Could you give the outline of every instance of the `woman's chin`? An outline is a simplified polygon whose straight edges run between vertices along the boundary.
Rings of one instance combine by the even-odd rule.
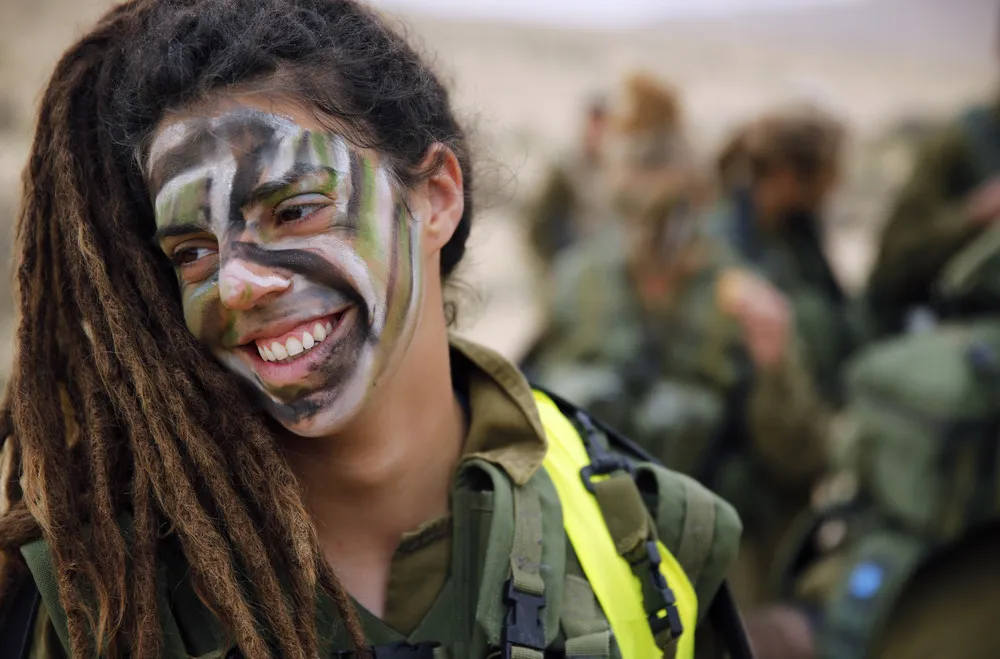
[[[306,438],[330,437],[339,433],[349,426],[357,416],[365,400],[365,393],[369,388],[353,384],[334,396],[328,391],[318,391],[291,404],[284,404],[271,400],[268,405],[269,411],[276,421],[292,434]]]

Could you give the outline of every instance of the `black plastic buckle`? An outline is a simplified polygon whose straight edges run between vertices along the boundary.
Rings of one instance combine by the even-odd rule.
[[[591,479],[595,476],[602,476],[611,474],[618,471],[624,471],[628,473],[631,478],[635,479],[635,468],[632,461],[624,457],[609,453],[594,456],[594,458],[589,465],[584,466],[580,471],[581,478],[587,490],[592,493],[594,492],[594,485]]]
[[[543,652],[545,647],[545,632],[542,611],[546,606],[545,595],[535,595],[518,591],[511,579],[505,583],[504,598],[507,608],[504,624],[501,634],[501,659],[511,659],[514,646],[524,647]]]
[[[683,625],[676,604],[676,598],[660,569],[662,559],[657,544],[655,540],[650,540],[645,543],[646,554],[644,562],[648,563],[653,590],[659,598],[654,611],[647,616],[647,620],[655,636],[668,629],[670,630],[671,638],[678,638],[683,632]],[[647,605],[652,603],[647,601]]]
[[[581,478],[587,490],[593,494],[594,488],[592,481],[593,476],[608,475],[617,471],[626,471],[633,479],[635,475],[635,467],[631,460],[603,448],[598,439],[599,432],[588,415],[578,411],[576,415],[577,422],[584,428],[583,438],[590,463],[580,470]]]
[[[371,646],[370,648],[373,659],[434,659],[434,648],[439,647],[439,642],[423,642],[415,644],[411,644],[405,641],[401,641],[393,643]],[[356,656],[354,651],[338,651],[333,653],[332,659],[350,659]]]

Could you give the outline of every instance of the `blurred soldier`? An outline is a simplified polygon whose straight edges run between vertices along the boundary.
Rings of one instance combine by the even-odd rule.
[[[1000,102],[970,109],[943,131],[928,140],[918,158],[914,171],[898,197],[883,233],[877,259],[869,280],[867,299],[872,333],[878,337],[906,330],[922,309],[938,312],[930,303],[931,285],[938,277],[944,264],[1000,216]]]
[[[742,126],[720,154],[718,166],[724,197],[705,223],[707,232],[726,243],[789,298],[813,374],[824,395],[834,403],[840,402],[839,367],[854,345],[844,295],[827,260],[821,238],[821,212],[838,180],[844,128],[837,120],[818,109],[805,105],[788,107],[763,116]]]
[[[851,504],[828,512],[805,530],[804,539],[792,555],[786,592],[802,605],[798,620],[786,609],[780,622],[771,617],[768,634],[759,618],[750,625],[769,650],[765,657],[809,657],[803,648],[812,644],[819,659],[861,658],[906,659],[945,657],[952,659],[984,659],[997,656],[1000,638],[995,612],[1000,598],[1000,477],[1000,313],[1000,227],[983,234],[947,264],[930,298],[952,312],[951,321],[930,331],[905,335],[870,347],[856,357],[848,371],[849,412],[855,429],[855,463],[861,490]],[[800,641],[803,620],[812,620],[813,638],[804,646]]]
[[[596,96],[587,106],[580,147],[576,153],[564,158],[550,169],[540,193],[530,206],[527,215],[530,246],[544,266],[548,267],[559,252],[584,237],[592,234],[597,226],[605,221],[609,204],[604,183],[603,152],[608,120],[605,99]]]
[[[692,152],[683,132],[681,105],[678,92],[668,85],[644,73],[635,73],[625,81],[622,115],[616,119],[614,137],[609,147],[611,154],[608,175],[611,181],[616,211],[625,216],[635,217],[653,205],[664,188],[679,189],[682,184],[690,187],[697,182],[691,174],[694,168]]]
[[[600,135],[600,140],[587,138],[586,144],[599,144],[597,165],[587,170],[578,167],[574,183],[570,186],[569,168],[557,169],[553,179],[560,183],[550,185],[533,215],[533,242],[540,256],[555,254],[540,247],[546,242],[538,237],[549,230],[544,227],[563,226],[569,228],[560,235],[568,236],[560,245],[573,245],[575,249],[565,250],[552,262],[563,260],[576,261],[593,248],[604,253],[623,249],[624,218],[638,215],[655,204],[663,191],[668,190],[668,196],[678,198],[684,196],[692,204],[701,204],[704,191],[702,183],[694,174],[693,157],[682,132],[680,103],[675,89],[643,73],[634,73],[623,82],[623,95],[618,116],[601,117],[600,130],[588,131],[587,135]],[[522,361],[521,367],[532,377],[541,356],[562,349],[550,344],[564,340],[557,330],[547,327]],[[555,286],[550,284],[542,293],[548,297],[545,306],[551,308],[560,304]],[[552,211],[540,212],[544,209],[564,208],[566,221],[549,220],[561,215]]]
[[[576,249],[560,261],[553,275],[556,283],[551,340],[538,360],[538,381],[625,430],[667,464],[697,477],[735,505],[747,530],[738,568],[732,579],[737,598],[747,603],[761,598],[775,545],[789,518],[806,505],[811,486],[825,466],[825,414],[809,378],[800,364],[790,314],[783,296],[763,279],[733,265],[737,259],[698,233],[691,198],[693,184],[680,175],[660,188],[658,196],[644,190],[647,206],[633,205],[621,243],[595,241]]]
[[[1000,216],[1000,98],[999,94],[994,100],[967,110],[956,120],[925,144],[908,183],[900,193],[883,232],[877,258],[869,280],[867,295],[867,312],[870,333],[877,337],[917,328],[926,324],[921,320],[940,314],[931,301],[931,288],[946,263]]]

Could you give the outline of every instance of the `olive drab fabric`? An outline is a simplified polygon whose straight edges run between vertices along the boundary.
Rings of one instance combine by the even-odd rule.
[[[895,520],[917,532],[944,538],[997,513],[997,445],[1000,428],[1000,317],[963,324],[950,325],[931,332],[908,335],[864,351],[850,369],[851,410],[861,482],[878,506]]]
[[[918,157],[913,173],[899,194],[883,232],[866,293],[866,314],[869,335],[880,337],[904,331],[909,313],[916,308],[934,308],[933,288],[946,264],[984,228],[974,223],[966,209],[967,199],[976,188],[1000,173],[1000,101],[992,104],[971,108],[944,130],[927,141]]]
[[[933,329],[899,336],[870,346],[855,356],[847,368],[848,413],[853,431],[853,467],[858,476],[859,494],[842,513],[828,513],[842,528],[844,541],[808,561],[793,582],[799,598],[816,611],[817,648],[820,659],[921,656],[947,642],[946,657],[994,657],[1000,634],[977,611],[995,597],[1000,570],[993,543],[1000,523],[1000,314],[984,315],[983,310],[1000,302],[1000,243],[996,229],[989,229],[951,259],[934,289],[941,308],[968,309],[968,299],[992,303],[963,318],[961,313]],[[801,547],[815,543],[819,533],[803,534]]]
[[[1000,228],[984,232],[950,260],[934,288],[941,308],[976,309],[975,313],[959,315],[932,331],[908,335],[872,346],[858,356],[848,368],[855,448],[862,485],[883,512],[895,518],[908,529],[943,540],[996,515],[1000,501],[997,488],[1000,433],[1000,315],[996,311],[1000,298]]]
[[[593,521],[603,516],[597,499],[589,494],[579,474],[591,461],[576,431],[551,400],[539,393],[536,397],[550,444],[544,467],[552,478],[563,506],[564,526],[597,597],[608,617],[611,629],[621,648],[623,657],[656,657],[663,653],[651,631],[647,613],[643,605],[643,587],[622,554],[651,542],[655,542],[661,561],[659,568],[675,600],[681,630],[694,630],[698,617],[698,601],[687,575],[672,554],[652,535],[646,510],[640,498],[636,498],[633,510],[642,517],[636,537],[622,539],[625,546],[618,548],[611,534]],[[681,659],[694,659],[694,635],[681,633],[674,657]],[[628,514],[620,509],[618,514]]]
[[[741,527],[733,509],[690,479],[616,449],[601,431],[583,436],[577,427],[589,417],[575,412],[573,424],[544,397],[535,395],[516,369],[490,350],[454,338],[452,357],[456,382],[465,389],[470,415],[469,439],[453,484],[451,513],[446,524],[430,524],[434,533],[451,532],[441,540],[423,534],[419,542],[448,546],[446,574],[438,596],[420,614],[412,629],[399,630],[358,605],[362,626],[378,656],[428,658],[486,657],[498,651],[526,659],[565,655],[618,659],[667,655],[690,659],[695,630],[713,635],[702,623],[736,555]],[[238,656],[218,621],[195,595],[179,548],[169,543],[163,547],[160,602],[167,659],[189,655],[206,659]],[[35,634],[60,636],[62,643],[33,644],[29,658],[65,658],[65,616],[60,604],[47,545],[41,540],[21,549],[43,598]],[[323,642],[323,656],[342,656],[349,644],[327,598],[321,596],[316,624]],[[601,580],[606,570],[627,571],[626,587],[610,593]],[[564,476],[586,462],[589,489],[579,472],[574,484]],[[572,516],[572,511],[586,511],[586,519]],[[591,531],[581,540],[579,534],[584,526]]]
[[[839,404],[842,398],[840,378],[841,365],[857,345],[859,329],[854,310],[849,303],[827,259],[819,234],[818,218],[807,215],[788,218],[782,231],[768,232],[760,228],[755,220],[749,190],[739,189],[721,201],[707,216],[703,224],[707,234],[731,247],[747,265],[766,278],[786,295],[795,313],[797,329],[806,358],[815,381],[826,398],[834,404]]]
[[[737,262],[726,250],[707,250],[702,265],[686,279],[675,296],[669,313],[655,316],[645,311],[634,290],[625,257],[617,250],[596,244],[576,249],[561,260],[554,271],[555,298],[548,347],[537,355],[533,378],[542,385],[578,403],[637,442],[668,466],[693,476],[735,505],[748,530],[761,528],[784,516],[789,501],[805,502],[808,485],[823,468],[825,432],[823,407],[799,358],[793,354],[773,373],[754,373],[736,323],[719,311],[715,291],[720,275]]]

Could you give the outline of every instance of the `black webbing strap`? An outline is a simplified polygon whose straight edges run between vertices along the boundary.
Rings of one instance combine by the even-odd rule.
[[[725,646],[728,650],[730,659],[753,659],[754,655],[740,615],[727,582],[723,582],[709,608],[708,617],[715,630],[722,639]]]
[[[33,579],[29,577],[22,582],[15,598],[9,603],[9,607],[0,627],[0,656],[6,659],[26,659],[30,646],[30,642],[41,599],[39,591]]]

